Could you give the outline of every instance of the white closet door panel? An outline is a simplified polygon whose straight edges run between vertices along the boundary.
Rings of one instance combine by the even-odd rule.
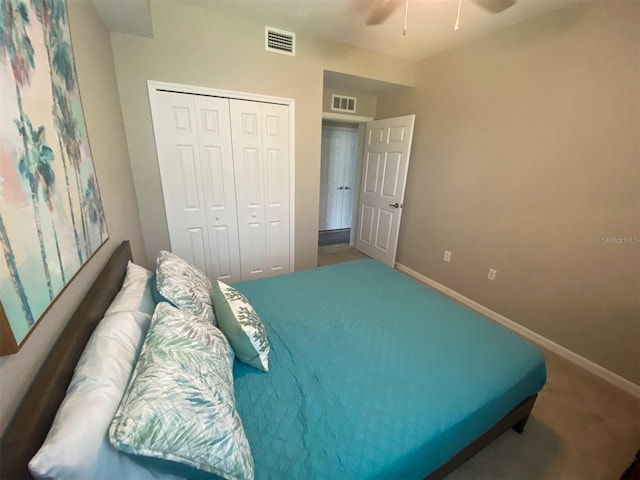
[[[266,240],[268,248],[267,253],[266,264],[269,270],[269,275],[276,275],[282,273],[286,273],[290,271],[289,262],[289,255],[281,246],[289,244],[289,226],[281,221],[271,221],[267,223]]]
[[[244,206],[257,211],[264,209],[263,200],[264,196],[263,187],[263,182],[262,156],[260,150],[257,148],[248,147],[243,149],[240,153],[242,157],[241,164],[241,169],[244,179],[242,187],[245,193],[244,198]]]
[[[201,169],[195,105],[193,96],[166,92],[162,92],[157,96],[161,113],[158,117],[159,124],[153,126],[159,131],[155,133],[158,140],[158,157],[168,225],[172,251],[210,275],[212,271],[207,246],[209,242],[206,226],[206,214],[204,193],[201,181],[202,174]]]
[[[328,193],[327,200],[327,223],[326,230],[333,230],[341,228],[342,201],[343,199],[343,190],[339,191],[333,191]]]
[[[329,150],[328,183],[327,224],[327,229],[337,229],[341,228],[342,216],[342,207],[344,192],[343,178],[344,172],[346,135],[344,131],[340,129],[327,128],[326,130],[330,137]]]
[[[235,176],[239,241],[241,256],[241,278],[245,280],[267,276],[264,262],[266,253],[264,223],[265,219],[263,157],[261,135],[262,128],[260,104],[256,102],[235,100],[230,100],[230,107],[234,168]]]
[[[262,175],[262,156],[259,149],[251,148],[238,149],[234,147],[234,156],[240,157],[236,165],[236,177],[244,179],[237,182],[236,191],[238,202],[238,220],[240,237],[239,241],[241,254],[241,275],[243,280],[263,277],[265,272],[264,261],[265,252],[264,231],[265,211],[263,198],[264,194]]]
[[[265,259],[265,241],[264,222],[250,222],[247,226],[245,233],[244,243],[246,250],[243,249],[242,254],[243,280],[254,278],[260,278],[266,276]]]
[[[188,244],[186,250],[181,254],[175,253],[191,264],[196,266],[208,264],[207,255],[207,233],[205,228],[199,227],[187,228],[187,236]]]
[[[290,222],[290,178],[289,125],[288,106],[264,103],[260,105],[263,125],[263,131],[262,135],[265,195],[265,226],[266,253],[265,264],[268,275],[273,275],[290,272],[290,238],[289,234]]]
[[[207,227],[209,231],[209,257],[211,261],[211,278],[232,282],[241,280],[238,228],[236,205],[235,184],[228,99],[203,96],[198,96],[193,98],[196,106],[203,190],[205,202]]]
[[[231,232],[228,226],[224,225],[222,226],[213,226],[209,228],[209,248],[213,264],[216,266],[216,274],[215,278],[225,281],[234,282],[241,280],[239,259],[239,246],[237,242],[237,229]]]
[[[340,228],[350,228],[352,222],[353,196],[353,190],[348,190],[344,192],[341,213],[341,217]]]

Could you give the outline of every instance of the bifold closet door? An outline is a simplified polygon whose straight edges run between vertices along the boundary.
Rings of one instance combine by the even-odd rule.
[[[247,280],[290,272],[290,240],[289,121],[288,106],[231,99],[230,109],[239,234],[240,242],[242,279]]]
[[[229,99],[167,92],[159,92],[158,97],[159,114],[155,117],[156,138],[161,178],[172,252],[198,267],[212,279],[220,279],[231,282],[241,280],[238,231],[229,108]]]

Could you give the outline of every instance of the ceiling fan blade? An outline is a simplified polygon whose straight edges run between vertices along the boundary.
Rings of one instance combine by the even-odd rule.
[[[499,13],[515,4],[517,0],[474,0],[474,4],[475,3],[484,9],[492,13]]]
[[[403,0],[370,0],[369,4],[368,13],[365,22],[368,25],[379,25],[385,22],[397,8],[401,5]]]

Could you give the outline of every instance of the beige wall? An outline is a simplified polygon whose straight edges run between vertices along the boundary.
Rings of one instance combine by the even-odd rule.
[[[119,89],[140,213],[149,263],[153,263],[158,250],[170,247],[154,141],[147,89],[147,80],[171,82],[283,97],[295,98],[295,268],[300,269],[314,267],[317,261],[317,241],[323,75],[325,69],[407,85],[413,84],[414,64],[386,55],[297,35],[296,57],[264,51],[264,24],[250,20],[170,1],[151,2],[154,39],[149,39],[114,33],[112,40]]]
[[[591,1],[532,20],[419,63],[414,92],[378,97],[378,117],[416,113],[416,128],[398,254],[398,261],[640,385],[640,244],[603,244],[603,237],[635,237],[637,243],[640,230],[640,2]],[[486,279],[489,266],[499,270],[495,284]],[[450,265],[441,261],[445,248],[454,253]]]
[[[341,90],[337,90],[328,88],[324,88],[323,93],[323,98],[322,111],[328,113],[337,113],[350,116],[361,116],[375,118],[376,110],[377,97],[374,95],[369,95]],[[356,111],[353,113],[337,111],[332,110],[332,94],[348,96],[356,98]]]
[[[117,90],[109,35],[89,1],[68,1],[69,19],[78,75],[79,85],[95,167],[103,202],[110,238],[82,270],[34,331],[18,354],[0,358],[0,431],[4,430],[35,374],[72,313],[110,254],[121,241],[127,239],[131,241],[134,260],[141,261],[146,257],[138,215]]]

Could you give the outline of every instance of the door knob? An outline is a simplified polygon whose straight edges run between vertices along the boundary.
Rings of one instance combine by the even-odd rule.
[[[215,218],[216,220],[220,220],[221,217],[220,216],[216,216]]]
[[[389,207],[398,208],[400,207],[400,204],[397,202],[393,204],[389,204]]]
[[[352,188],[347,186],[343,188],[346,190],[350,190]]]
[[[256,218],[257,216],[256,212],[255,214],[254,212],[252,215],[253,218]]]
[[[344,187],[340,186],[342,187],[337,187],[337,189],[342,190],[343,190]]]

